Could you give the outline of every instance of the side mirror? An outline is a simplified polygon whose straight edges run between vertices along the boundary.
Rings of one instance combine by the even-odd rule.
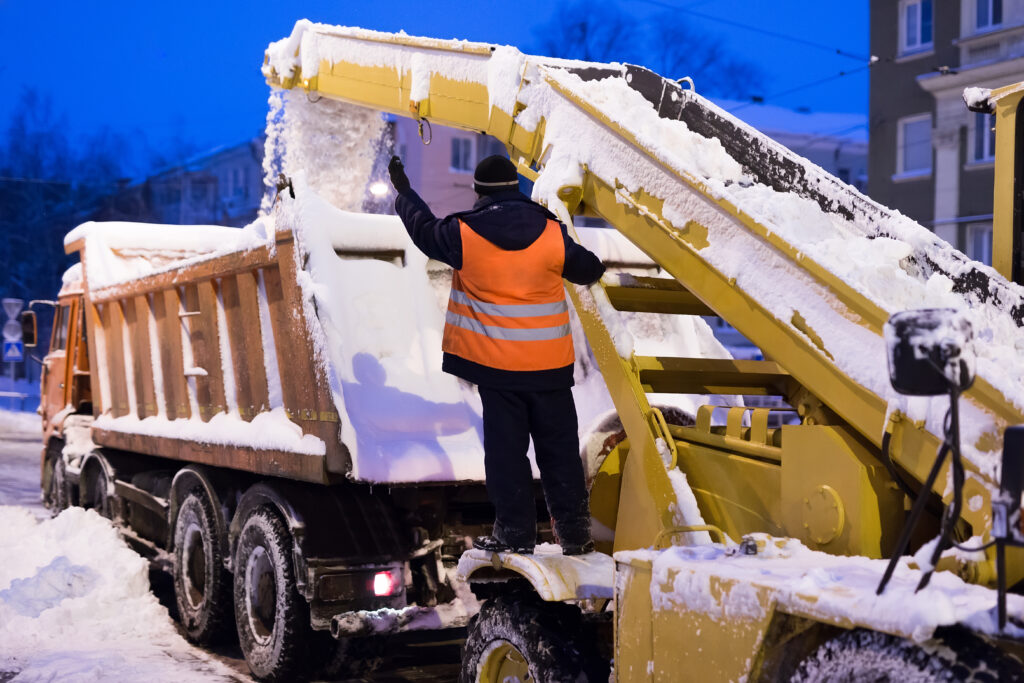
[[[22,331],[22,337],[23,343],[26,348],[35,348],[38,343],[38,328],[36,315],[34,311],[27,310],[20,313],[20,320]]]
[[[897,313],[890,317],[883,330],[888,352],[888,361],[891,384],[896,391],[905,395],[928,396],[947,394],[954,387],[959,393],[969,388],[973,382],[975,361],[972,348],[973,335],[970,323],[963,314],[953,309],[922,309]]]

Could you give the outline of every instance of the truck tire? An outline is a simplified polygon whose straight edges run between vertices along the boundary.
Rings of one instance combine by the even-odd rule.
[[[225,569],[212,503],[200,489],[194,489],[187,494],[181,504],[175,522],[173,575],[176,601],[181,623],[191,641],[206,645],[217,642],[225,634],[227,623],[232,614],[232,587],[230,574]]]
[[[55,515],[69,507],[69,496],[67,480],[66,466],[63,457],[59,456],[54,459],[47,498],[48,506]]]
[[[83,476],[80,486],[79,498],[83,507],[94,510],[103,517],[113,520],[114,516],[112,500],[108,490],[108,477],[103,467],[98,464],[94,464],[87,469],[88,474]],[[83,491],[83,485],[88,487]]]
[[[1018,660],[968,632],[956,631],[943,637],[920,644],[892,635],[856,628],[826,642],[800,663],[791,681],[805,683],[847,683],[870,682],[913,683],[956,682],[995,682],[1024,680],[1024,670]]]
[[[460,683],[501,683],[507,680],[534,681],[538,683],[566,683],[607,682],[609,673],[608,663],[601,658],[593,647],[593,639],[584,638],[584,625],[580,613],[575,607],[561,603],[546,603],[533,595],[498,596],[485,602],[469,630],[463,652]]]
[[[286,526],[271,508],[265,506],[254,509],[245,522],[239,535],[234,566],[234,609],[239,642],[247,663],[254,677],[266,681],[283,681],[301,679],[307,674],[309,647],[312,635],[308,604],[297,591],[292,563],[292,538]]]

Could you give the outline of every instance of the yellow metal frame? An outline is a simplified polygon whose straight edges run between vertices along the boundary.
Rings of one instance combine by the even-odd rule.
[[[1021,83],[993,90],[989,100],[995,104],[996,129],[996,149],[994,175],[993,221],[993,236],[992,255],[994,268],[1007,279],[1012,281],[1013,273],[1013,196],[1016,161],[1016,128],[1017,110],[1024,95]]]

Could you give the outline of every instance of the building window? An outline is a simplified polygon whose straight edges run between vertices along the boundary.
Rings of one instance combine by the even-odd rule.
[[[1002,23],[1002,0],[976,0],[976,27],[978,31],[989,29],[997,26]]]
[[[921,175],[930,173],[932,164],[931,123],[931,114],[924,114],[899,119],[897,137],[897,175]]]
[[[967,242],[968,256],[972,259],[986,264],[991,266],[992,246],[992,226],[988,224],[973,224],[968,226]]]
[[[456,137],[451,140],[451,160],[450,167],[452,171],[463,172],[473,172],[472,162],[473,157],[472,150],[472,139]]]
[[[932,0],[906,0],[901,5],[901,53],[907,53],[916,52],[931,48],[933,41],[933,23]]]
[[[208,191],[208,184],[206,180],[193,179],[190,181],[191,197],[193,202],[203,202],[207,199]]]
[[[972,159],[976,162],[994,161],[995,135],[995,116],[976,111],[974,125],[972,151]]]

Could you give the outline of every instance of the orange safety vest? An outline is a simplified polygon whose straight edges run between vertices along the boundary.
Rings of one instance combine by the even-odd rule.
[[[557,221],[549,220],[539,238],[523,250],[503,250],[485,239],[460,220],[462,247],[462,268],[454,272],[442,345],[445,352],[487,367],[515,371],[532,371],[557,369],[574,363],[574,351],[562,276],[565,253],[561,230]]]

